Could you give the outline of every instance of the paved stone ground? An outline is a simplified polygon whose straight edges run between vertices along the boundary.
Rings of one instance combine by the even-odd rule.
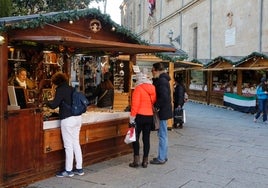
[[[107,161],[85,167],[85,176],[75,176],[71,178],[58,178],[54,177],[29,185],[28,188],[132,188],[236,188],[268,188],[268,125],[261,122],[253,123],[253,115],[192,102],[188,102],[185,106],[187,117],[187,121],[183,129],[174,129],[169,132],[169,159],[167,163],[163,165],[149,165],[146,169],[142,168],[134,169],[127,166],[132,159],[132,154],[120,157]],[[150,158],[156,157],[157,149],[158,139],[155,131],[151,137],[151,145]]]

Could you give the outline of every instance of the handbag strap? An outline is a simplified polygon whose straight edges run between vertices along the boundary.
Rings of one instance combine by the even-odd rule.
[[[100,96],[98,100],[100,101],[103,97],[107,94],[108,90],[104,90],[106,91]]]

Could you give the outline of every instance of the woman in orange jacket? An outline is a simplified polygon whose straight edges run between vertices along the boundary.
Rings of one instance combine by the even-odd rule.
[[[152,107],[156,100],[156,94],[155,87],[152,83],[147,77],[146,74],[139,73],[135,76],[137,76],[137,83],[135,88],[132,94],[132,98],[130,118],[130,125],[136,125],[136,141],[132,143],[134,155],[134,161],[128,165],[131,167],[136,168],[139,166],[140,162],[139,152],[140,146],[139,142],[140,134],[142,131],[143,151],[143,155],[142,168],[146,168],[148,164],[148,158],[150,147],[150,134],[151,128],[153,124],[153,114]]]

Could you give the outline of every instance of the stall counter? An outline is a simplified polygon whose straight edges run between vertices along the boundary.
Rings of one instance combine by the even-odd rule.
[[[87,111],[86,113],[82,114],[82,125],[84,124],[95,123],[112,120],[124,118],[128,118],[129,116],[129,112],[101,112]],[[60,120],[47,120],[49,121],[44,121],[43,126],[43,130],[51,129],[60,127]]]

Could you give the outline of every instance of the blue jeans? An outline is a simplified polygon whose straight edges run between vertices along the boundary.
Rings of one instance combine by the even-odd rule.
[[[258,119],[260,116],[262,112],[263,114],[263,122],[267,121],[267,99],[258,99],[258,110],[255,116],[255,119]]]
[[[160,120],[160,127],[158,131],[159,143],[158,153],[158,157],[157,157],[159,161],[163,162],[164,161],[167,159],[168,147],[168,133],[167,124],[167,120]]]

